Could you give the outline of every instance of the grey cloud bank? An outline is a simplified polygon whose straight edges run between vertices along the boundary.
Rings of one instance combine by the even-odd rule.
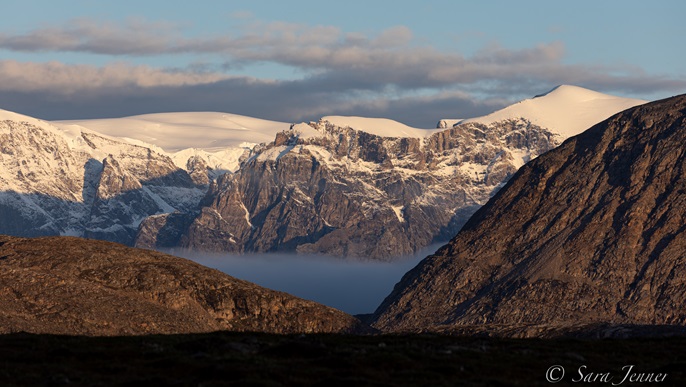
[[[68,119],[124,116],[145,113],[175,111],[221,111],[291,122],[314,119],[331,114],[388,117],[417,127],[432,127],[438,119],[455,117],[464,118],[486,114],[520,99],[530,97],[560,84],[573,84],[599,91],[649,99],[653,96],[668,96],[686,90],[686,80],[676,76],[650,74],[630,66],[601,66],[589,64],[565,64],[565,44],[558,41],[542,43],[527,48],[509,49],[494,43],[470,56],[418,44],[410,29],[404,26],[393,27],[372,36],[356,33],[345,33],[333,26],[312,26],[280,22],[251,22],[235,34],[186,37],[179,26],[162,22],[131,21],[119,24],[80,19],[65,24],[18,33],[0,32],[0,50],[25,53],[76,53],[117,60],[103,65],[70,64],[59,62],[25,62],[0,59],[0,107],[45,119]],[[227,73],[231,68],[267,64],[289,68],[299,77],[290,80],[258,78]],[[130,63],[155,56],[202,54],[206,63],[169,68]]]
[[[443,92],[428,96],[409,96],[402,98],[379,98],[356,92],[343,93],[310,81],[265,81],[244,77],[238,77],[205,83],[208,78],[196,77],[203,83],[173,84],[188,81],[193,77],[161,72],[157,74],[147,67],[139,70],[142,75],[149,72],[164,84],[153,86],[136,85],[139,81],[133,70],[130,82],[114,76],[109,81],[97,79],[99,71],[92,71],[94,82],[108,86],[96,87],[88,84],[89,70],[84,68],[82,77],[70,84],[67,74],[63,79],[57,74],[39,70],[36,76],[46,81],[42,84],[36,80],[24,84],[12,75],[6,76],[0,73],[0,84],[7,80],[0,92],[0,108],[44,119],[54,120],[65,119],[115,117],[158,112],[193,111],[220,111],[286,122],[296,122],[316,120],[325,115],[351,115],[389,117],[419,127],[433,127],[440,118],[452,117],[461,112],[475,116],[483,115],[506,105],[511,101],[500,99],[474,100],[464,93],[454,92]],[[11,66],[19,70],[21,65]],[[59,71],[60,65],[52,67]],[[31,66],[27,66],[26,71],[31,71]],[[153,78],[142,78],[147,82]],[[0,61],[0,71],[4,67]],[[78,74],[76,70],[68,73]]]

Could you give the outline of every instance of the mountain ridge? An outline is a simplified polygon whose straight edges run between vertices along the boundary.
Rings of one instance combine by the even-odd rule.
[[[128,141],[139,141],[161,147],[176,161],[175,153],[192,149],[212,154],[234,148],[233,163],[237,163],[242,152],[237,149],[248,149],[260,143],[269,142],[280,132],[289,129],[293,124],[221,112],[174,112],[170,113],[157,113],[107,119],[74,120],[56,121],[51,123],[60,127],[80,126],[108,135],[118,137]],[[473,122],[487,124],[508,119],[524,118],[540,126],[545,127],[566,138],[581,131],[619,111],[647,101],[617,97],[570,85],[559,85],[550,91],[530,99],[523,100],[485,116],[456,120],[454,124]],[[323,116],[319,121],[343,127],[347,127],[384,137],[427,137],[443,128],[416,128],[388,118],[378,118],[347,116]],[[577,111],[584,107],[584,102],[605,100],[608,104],[580,123],[567,124],[574,115],[566,114],[564,118],[556,120],[550,117],[540,117],[544,110],[554,108],[559,114],[564,112],[559,105]],[[197,128],[202,128],[205,134],[199,138],[196,134]],[[178,160],[177,165],[183,169],[187,159]],[[232,163],[227,169],[233,171],[239,167]],[[555,99],[546,104],[545,99]],[[186,135],[187,130],[194,134]],[[539,107],[544,102],[546,107]],[[235,132],[235,137],[228,135]],[[210,157],[203,155],[206,160]]]
[[[52,235],[72,235],[96,237],[131,244],[140,221],[147,216],[171,210],[191,211],[197,204],[206,190],[196,184],[187,172],[176,167],[170,158],[151,149],[128,143],[84,129],[77,131],[64,131],[47,122],[1,111],[3,117],[17,119],[0,121],[0,211],[7,215],[0,224],[0,232],[29,236]]]
[[[179,240],[179,245],[193,249],[206,249],[211,251],[252,252],[288,251],[386,260],[412,253],[430,244],[446,241],[456,233],[473,212],[504,184],[525,163],[557,146],[566,137],[555,129],[541,127],[524,118],[509,118],[492,123],[466,122],[449,128],[428,130],[413,128],[388,119],[333,116],[305,124],[294,125],[290,132],[281,132],[272,143],[258,147],[235,174],[224,176],[211,186],[203,209],[190,224],[184,223],[171,228],[187,230]],[[556,98],[550,105],[560,104],[559,100],[584,99],[594,102],[602,94],[571,87],[562,87],[535,102]],[[643,102],[607,96],[614,103],[602,105],[601,117],[617,108],[616,101],[628,104]],[[139,236],[145,248],[154,238],[155,228],[146,226],[146,232]],[[528,100],[521,103],[531,105]]]
[[[682,95],[636,107],[615,115],[524,166],[486,205],[476,212],[456,237],[405,275],[374,314],[375,328],[390,331],[440,330],[445,331],[470,329],[508,335],[535,336],[546,330],[565,329],[577,325],[605,323],[615,324],[684,325],[686,320],[682,306],[686,300],[683,253],[686,249],[684,166],[685,157],[682,145],[686,134],[686,96]]]
[[[521,165],[555,147],[565,138],[557,129],[538,126],[529,119],[518,117],[488,123],[470,122],[443,129],[415,129],[388,119],[330,116],[315,122],[282,126],[248,117],[229,116],[223,113],[173,113],[141,116],[152,129],[161,130],[152,118],[177,126],[170,136],[172,142],[199,135],[197,131],[188,132],[189,119],[195,114],[210,119],[198,128],[212,127],[223,133],[220,124],[239,125],[238,133],[250,133],[252,124],[273,135],[271,142],[230,148],[214,153],[201,149],[187,149],[171,154],[155,145],[148,147],[139,139],[131,139],[137,127],[123,128],[123,139],[104,135],[72,123],[51,123],[7,112],[8,120],[3,121],[5,141],[1,163],[6,167],[0,178],[4,208],[12,214],[29,211],[22,219],[38,218],[33,228],[44,230],[38,235],[54,234],[86,236],[150,248],[182,246],[204,250],[242,253],[282,251],[387,259],[412,253],[430,244],[446,241],[456,233],[469,216],[508,180]],[[566,101],[597,93],[566,87],[520,105],[543,102],[561,93]],[[603,104],[598,109],[603,115],[618,106]],[[602,97],[614,101],[631,101],[615,97]],[[107,124],[127,122],[110,119]]]

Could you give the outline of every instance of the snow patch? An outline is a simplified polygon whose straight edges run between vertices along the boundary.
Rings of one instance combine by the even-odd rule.
[[[397,218],[400,223],[404,223],[405,221],[403,214],[404,208],[404,206],[391,206],[391,207],[396,215]]]
[[[349,127],[353,129],[384,137],[402,138],[403,137],[424,138],[430,136],[431,134],[445,130],[439,128],[423,129],[411,127],[394,120],[383,118],[371,118],[351,116],[325,116],[320,120],[328,122],[333,125],[341,127]]]
[[[257,162],[263,162],[268,160],[275,161],[279,160],[279,159],[292,150],[295,146],[278,146],[266,150],[260,153],[257,157]]]
[[[157,205],[164,213],[171,213],[177,211],[174,207],[171,206],[158,195],[150,190],[149,188],[143,185],[141,188]]]
[[[509,151],[513,158],[512,164],[518,169],[531,160],[537,157],[537,155],[531,155],[530,151],[526,149],[514,149]]]
[[[171,154],[170,157],[177,167],[186,170],[188,160],[192,157],[196,156],[201,158],[211,168],[215,171],[215,175],[219,175],[228,172],[236,172],[240,167],[240,160],[244,153],[258,144],[243,142],[240,147],[233,147],[224,149],[220,151],[211,152],[196,148],[190,148]]]
[[[300,123],[292,126],[292,129],[297,136],[302,139],[307,139],[311,138],[322,137],[323,133],[320,132],[308,124],[304,123]]]
[[[242,208],[245,212],[245,219],[247,224],[253,229],[255,228],[251,222],[250,219],[250,213],[247,208],[244,204],[243,202],[240,202]]]

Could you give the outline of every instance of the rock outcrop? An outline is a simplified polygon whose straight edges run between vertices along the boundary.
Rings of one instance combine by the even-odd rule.
[[[486,125],[475,123],[457,126],[424,138],[384,137],[323,121],[309,124],[308,130],[317,134],[304,137],[298,128],[278,134],[273,143],[258,149],[236,173],[223,175],[212,185],[202,204],[202,209],[178,241],[181,246],[199,250],[242,252],[268,252],[277,251],[324,254],[385,260],[412,253],[432,243],[449,240],[477,208],[484,203],[525,162],[557,146],[558,138],[550,131],[520,119]],[[139,237],[138,246],[150,246]]]
[[[31,239],[0,236],[0,333],[25,332],[41,334],[94,335],[124,335],[208,332],[220,330],[269,332],[274,333],[351,332],[361,328],[360,322],[347,314],[311,301],[302,300],[285,293],[269,290],[184,259],[152,251],[132,248],[108,242],[87,240],[70,237],[51,237]]]
[[[494,198],[474,215],[454,239],[405,275],[374,315],[374,326],[385,331],[475,331],[534,337],[550,330],[573,330],[588,324],[686,325],[686,138],[686,96],[682,95],[627,110],[568,140],[558,148],[526,164]]]

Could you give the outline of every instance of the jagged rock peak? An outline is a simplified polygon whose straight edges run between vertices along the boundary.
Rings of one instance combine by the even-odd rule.
[[[97,194],[97,199],[106,200],[115,197],[129,191],[139,190],[143,187],[138,180],[122,169],[118,161],[111,155],[110,155],[103,160],[103,167],[98,185]]]
[[[206,161],[200,156],[194,155],[189,158],[186,164],[186,170],[194,184],[201,186],[205,186],[209,184],[210,180],[211,169],[208,165]]]
[[[387,137],[323,121],[281,132],[272,143],[259,148],[234,174],[221,176],[210,188],[203,202],[203,208],[184,232],[180,242],[183,247],[216,251],[245,252],[289,251],[386,260],[407,255],[438,241],[446,241],[457,232],[468,216],[525,162],[559,145],[551,132],[523,120],[509,120],[488,126],[474,123],[439,131],[428,137]],[[144,246],[155,239],[147,237],[137,245]],[[319,135],[306,135],[307,127]]]

